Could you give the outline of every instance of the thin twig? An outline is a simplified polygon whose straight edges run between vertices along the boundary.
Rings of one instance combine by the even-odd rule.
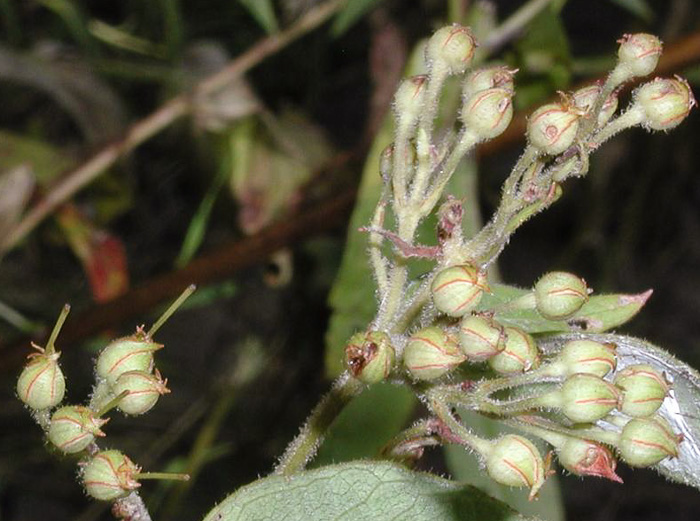
[[[0,245],[0,258],[22,240],[58,207],[102,174],[120,158],[134,149],[190,112],[192,95],[196,97],[210,95],[223,87],[296,39],[319,26],[345,4],[348,0],[329,0],[309,12],[288,29],[266,38],[253,46],[217,73],[205,79],[196,86],[193,93],[184,93],[172,99],[150,115],[130,127],[122,139],[105,147],[81,165],[61,176],[61,180],[46,193],[45,197],[34,206],[5,238]]]

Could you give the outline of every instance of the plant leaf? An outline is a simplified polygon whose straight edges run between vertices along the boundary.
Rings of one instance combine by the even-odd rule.
[[[277,521],[324,521],[329,520],[342,521],[394,521],[407,518],[413,521],[511,521],[528,519],[474,487],[463,485],[427,474],[413,472],[395,464],[386,462],[354,462],[308,471],[293,477],[273,476],[259,480],[238,490],[209,512],[203,521],[249,521],[256,520]]]
[[[238,0],[251,14],[255,19],[268,34],[278,33],[279,25],[276,17],[272,0]]]
[[[646,0],[611,0],[611,2],[625,9],[637,17],[645,22],[650,23],[655,19],[655,13]]]
[[[344,33],[362,17],[367,12],[383,0],[354,0],[347,3],[344,9],[339,12],[335,19],[331,28],[331,34],[335,37],[339,37]]]
[[[611,342],[617,344],[618,368],[621,369],[629,365],[642,363],[651,365],[662,371],[672,383],[670,395],[665,399],[659,411],[669,422],[676,433],[682,434],[684,438],[679,447],[679,456],[675,458],[667,458],[655,466],[660,473],[671,480],[689,485],[700,489],[700,374],[694,369],[657,346],[640,339],[621,335],[580,333],[553,336],[538,343],[544,352],[552,353],[558,351],[564,343],[570,340],[583,338],[603,342]]]

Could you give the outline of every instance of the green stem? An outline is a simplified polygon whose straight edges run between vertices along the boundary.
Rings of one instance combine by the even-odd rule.
[[[619,132],[626,129],[639,125],[644,121],[645,115],[642,109],[636,105],[632,105],[632,107],[618,117],[612,120],[597,133],[593,136],[589,142],[589,146],[592,150],[596,148]]]
[[[448,428],[459,443],[471,448],[480,454],[486,454],[490,450],[491,442],[477,436],[458,421],[452,414],[449,404],[434,390],[428,393],[428,405],[432,413],[440,419]]]
[[[56,322],[45,348],[45,355],[52,355],[55,351],[55,342],[66,319],[69,313],[71,308],[69,304],[65,304]]]
[[[329,428],[333,422],[347,404],[364,390],[365,386],[359,381],[352,377],[347,372],[337,379],[330,392],[317,404],[298,435],[288,446],[274,470],[274,474],[288,476],[302,471],[308,463],[315,455]]]
[[[168,308],[153,325],[147,334],[147,338],[152,338],[153,336],[172,315],[196,289],[196,285],[190,284],[181,294]]]
[[[125,390],[102,406],[100,408],[95,415],[95,417],[101,417],[114,408],[118,406],[120,401],[124,398],[130,393],[129,390]]]
[[[179,473],[151,472],[135,473],[134,476],[137,480],[149,479],[158,480],[167,480],[188,481],[190,478],[189,474]]]

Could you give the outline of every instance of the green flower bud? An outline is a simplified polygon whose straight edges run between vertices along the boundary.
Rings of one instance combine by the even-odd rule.
[[[574,374],[564,382],[559,393],[560,407],[563,414],[572,421],[576,423],[593,422],[603,418],[616,407],[619,397],[619,390],[613,385],[599,377],[591,374]]]
[[[96,436],[106,436],[100,429],[109,420],[95,417],[94,412],[83,406],[64,406],[55,411],[51,418],[48,434],[48,439],[52,444],[65,453],[76,453],[83,450],[94,441]]]
[[[488,89],[499,88],[514,91],[514,86],[513,78],[518,69],[510,69],[506,66],[493,65],[475,70],[469,73],[464,82],[462,92],[462,97],[465,102],[477,93]]]
[[[533,113],[528,120],[527,129],[527,135],[529,143],[543,154],[554,155],[560,154],[573,145],[578,129],[581,110],[567,102],[553,103],[542,106]]]
[[[562,320],[570,317],[578,311],[588,299],[588,291],[585,281],[575,275],[564,272],[551,272],[544,275],[535,285],[534,289],[537,309],[542,316],[550,320]]]
[[[394,98],[394,110],[396,119],[403,125],[410,126],[416,122],[421,112],[425,107],[425,94],[427,82],[427,76],[423,75],[418,75],[403,80],[397,89]]]
[[[682,435],[676,435],[666,420],[657,415],[647,418],[635,418],[629,421],[622,430],[618,444],[618,450],[621,458],[629,465],[635,467],[645,467],[656,464],[667,457],[677,457],[679,444],[682,440]]]
[[[460,74],[468,68],[472,61],[477,44],[475,39],[468,28],[454,23],[453,25],[440,28],[435,32],[429,40],[426,49],[426,61],[431,71],[437,68],[444,68],[448,74]]]
[[[611,451],[603,445],[592,441],[577,438],[569,437],[565,443],[560,447],[558,447],[557,453],[560,464],[571,473],[581,476],[593,476],[605,478],[617,482],[622,483],[622,479],[615,473],[617,462]]]
[[[134,477],[140,470],[128,457],[116,450],[105,450],[96,455],[83,467],[82,478],[87,494],[98,500],[111,501],[127,496],[130,492],[138,488],[140,484]]]
[[[536,344],[531,335],[521,329],[513,327],[505,327],[504,331],[506,336],[504,349],[494,356],[489,359],[489,364],[494,371],[504,374],[509,374],[525,372],[538,367],[540,362],[539,352]]]
[[[617,345],[610,343],[603,343],[585,339],[569,341],[565,344],[556,359],[551,364],[548,374],[563,376],[568,376],[578,373],[584,373],[602,377],[615,370],[617,364],[616,351]]]
[[[614,383],[622,391],[618,408],[621,412],[634,417],[643,417],[650,416],[658,410],[669,391],[669,385],[663,374],[647,364],[636,364],[625,368],[615,376]]]
[[[574,105],[580,109],[586,114],[590,113],[594,106],[596,101],[599,96],[602,89],[600,85],[594,84],[578,89],[573,93],[572,98]],[[617,95],[614,91],[603,104],[597,119],[597,127],[599,128],[605,125],[610,119],[617,109],[618,105],[618,99]]]
[[[467,356],[468,360],[478,362],[487,360],[504,350],[506,337],[504,328],[492,319],[476,315],[466,315],[461,321],[458,335],[459,339],[459,343],[463,353]]]
[[[534,499],[538,491],[544,483],[547,473],[543,459],[538,450],[532,442],[526,438],[518,435],[508,434],[496,441],[486,458],[486,466],[489,476],[497,482],[508,486],[519,487],[530,487],[529,500]]]
[[[19,399],[34,410],[48,409],[57,405],[62,401],[65,394],[65,378],[58,363],[60,352],[54,351],[49,353],[39,346],[31,344],[39,352],[28,355],[29,361],[18,378],[16,389]]]
[[[404,349],[403,360],[405,366],[413,377],[420,380],[433,380],[449,372],[466,360],[466,356],[461,351],[455,337],[438,327],[430,326],[419,331],[410,337]]]
[[[114,385],[117,379],[124,373],[130,371],[141,371],[149,373],[153,370],[153,355],[155,351],[160,349],[164,346],[153,341],[139,328],[135,335],[116,340],[107,345],[98,356],[96,367],[98,376],[107,380],[110,385]]]
[[[452,317],[461,317],[476,307],[480,301],[484,291],[490,291],[486,278],[486,274],[474,266],[469,264],[450,267],[442,270],[434,277],[431,287],[433,302],[438,310]]]
[[[395,356],[395,351],[387,334],[379,331],[370,331],[355,334],[350,339],[345,349],[347,367],[354,377],[367,384],[377,383],[385,379],[392,372]]]
[[[503,133],[510,123],[513,115],[512,99],[513,91],[505,88],[491,88],[476,93],[466,100],[462,108],[461,119],[468,131],[476,135],[480,140],[492,139]]]
[[[633,76],[645,76],[652,73],[655,69],[662,51],[662,44],[658,37],[650,34],[640,33],[636,34],[626,34],[617,42],[621,44],[618,51],[618,59],[619,63],[627,68]]]
[[[653,130],[668,130],[676,127],[686,118],[692,108],[697,104],[687,81],[677,75],[675,79],[658,78],[637,88],[633,94],[635,106],[641,108],[645,115],[644,126]]]
[[[122,374],[117,380],[113,388],[113,393],[118,396],[128,390],[128,394],[119,401],[118,407],[123,413],[131,415],[139,415],[148,412],[156,403],[161,395],[171,392],[167,387],[167,379],[163,380],[158,370],[156,370],[155,375],[142,371],[129,371]]]

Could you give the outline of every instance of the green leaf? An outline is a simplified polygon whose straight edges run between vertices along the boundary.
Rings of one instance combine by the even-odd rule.
[[[646,0],[611,0],[613,4],[615,4],[625,9],[640,19],[647,23],[651,23],[655,17],[655,13]]]
[[[641,309],[651,294],[650,290],[637,295],[612,294],[591,296],[581,309],[573,316],[566,320],[548,320],[541,316],[536,309],[510,309],[498,310],[508,303],[526,295],[531,291],[501,284],[491,284],[492,293],[485,295],[480,304],[478,309],[482,311],[496,309],[495,319],[503,325],[521,328],[530,333],[547,333],[584,331],[594,333],[603,332],[619,326],[632,319]]]
[[[276,17],[272,0],[238,0],[245,7],[269,35],[279,31],[279,25]]]
[[[427,521],[511,521],[528,519],[516,513],[506,505],[471,486],[463,485],[427,474],[412,472],[389,462],[354,462],[309,471],[293,477],[272,476],[255,482],[238,490],[209,512],[204,521],[310,521],[395,521],[400,520]]]
[[[415,396],[408,388],[384,384],[380,384],[371,387],[356,398],[346,407],[333,424],[326,439],[313,463],[315,467],[358,459],[376,457],[383,446],[404,427],[417,402]]]
[[[339,37],[344,33],[362,17],[367,12],[383,0],[354,0],[347,3],[344,9],[339,12],[335,19],[331,28],[331,34],[335,37]]]
[[[675,432],[682,434],[684,438],[679,447],[679,454],[677,458],[667,458],[653,467],[670,480],[686,484],[700,489],[700,374],[694,369],[662,349],[646,341],[632,337],[608,334],[581,334],[558,335],[546,339],[538,344],[543,351],[550,354],[557,352],[563,344],[572,339],[589,339],[605,343],[609,342],[617,344],[618,370],[632,364],[648,364],[660,370],[671,383],[672,391],[665,399],[659,411],[669,422]],[[600,424],[605,428],[606,424]]]
[[[482,469],[475,455],[459,445],[445,445],[444,450],[448,469],[454,479],[474,485],[493,497],[504,502],[522,514],[535,516],[544,521],[565,521],[565,512],[557,476],[550,476],[538,495],[537,501],[528,501],[528,489],[518,489],[501,485],[490,478]],[[463,422],[478,435],[489,438],[495,438],[507,432],[518,432],[497,421],[464,409],[459,409],[459,415]],[[542,445],[542,454],[547,450]]]

